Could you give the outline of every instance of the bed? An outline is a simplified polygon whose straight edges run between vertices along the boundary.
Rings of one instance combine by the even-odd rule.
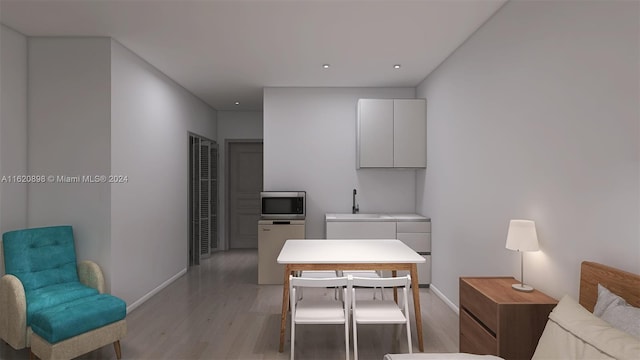
[[[555,359],[640,359],[640,336],[636,330],[640,325],[636,317],[640,312],[640,275],[634,274],[598,263],[585,261],[581,263],[579,300],[577,301],[568,296],[563,297],[550,315],[533,357],[534,360]],[[492,355],[477,355],[461,353],[453,353],[431,354],[422,353],[418,354],[385,354],[384,360],[421,360],[434,359],[479,360],[502,359]],[[632,326],[632,330],[620,330],[603,319],[613,321],[610,316],[625,317],[623,326]],[[599,289],[598,284],[609,290]],[[634,308],[625,305],[624,301]]]

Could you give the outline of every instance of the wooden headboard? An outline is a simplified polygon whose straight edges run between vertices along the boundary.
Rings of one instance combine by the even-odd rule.
[[[589,311],[593,312],[597,299],[598,294],[597,287],[598,283],[602,284],[612,292],[623,298],[630,304],[636,307],[640,307],[640,275],[635,274],[597,263],[585,261],[581,265],[579,303]]]

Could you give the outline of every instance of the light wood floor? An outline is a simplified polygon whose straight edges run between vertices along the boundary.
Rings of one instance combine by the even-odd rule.
[[[287,338],[284,353],[278,353],[279,332],[282,291],[281,285],[257,285],[257,250],[235,250],[215,254],[200,265],[192,268],[183,276],[133,311],[127,316],[128,334],[121,342],[123,359],[289,359],[290,344]],[[427,288],[420,288],[422,318],[426,352],[458,352],[458,316]],[[344,359],[344,327],[336,325],[304,325],[296,327],[296,359]],[[381,359],[387,352],[407,352],[404,327],[394,325],[369,325],[358,327],[359,351],[360,359]],[[29,359],[27,349],[16,351],[0,340],[0,359]],[[107,346],[83,356],[79,359],[116,359],[113,346]],[[333,296],[333,289],[306,289],[305,296]],[[417,340],[412,320],[413,351],[417,352]],[[351,354],[354,344],[351,340]],[[360,294],[367,297],[371,294]]]

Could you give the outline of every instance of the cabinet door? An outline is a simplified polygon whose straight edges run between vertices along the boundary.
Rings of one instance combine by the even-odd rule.
[[[258,223],[258,284],[282,284],[285,266],[277,263],[277,258],[285,242],[289,239],[305,239],[305,225],[267,225]]]
[[[327,239],[396,239],[396,222],[362,222],[358,222],[326,222],[326,235]]]
[[[395,99],[393,108],[394,118],[393,131],[394,137],[393,146],[394,160],[393,167],[426,167],[426,101],[423,99]]]
[[[394,100],[388,99],[359,99],[358,104],[357,139],[357,168],[366,167],[394,167],[393,154],[394,146],[393,141],[394,121],[393,117],[394,113]]]

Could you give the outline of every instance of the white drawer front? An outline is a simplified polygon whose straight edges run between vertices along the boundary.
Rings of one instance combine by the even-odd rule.
[[[418,283],[421,285],[431,284],[431,255],[421,255],[425,258],[426,262],[424,263],[417,264],[418,279]],[[397,274],[399,276],[403,276],[409,273],[408,271],[398,271]],[[385,271],[383,276],[391,276],[391,271]]]
[[[427,232],[427,233],[431,232],[431,222],[425,221],[418,222],[414,221],[407,222],[397,222],[397,233],[423,233]]]
[[[396,222],[326,222],[326,239],[396,239]]]
[[[398,233],[397,238],[415,251],[418,252],[431,252],[431,233]]]
[[[431,255],[423,255],[426,261],[425,263],[419,264],[417,265],[417,269],[419,280],[419,284],[430,284],[431,282]]]

